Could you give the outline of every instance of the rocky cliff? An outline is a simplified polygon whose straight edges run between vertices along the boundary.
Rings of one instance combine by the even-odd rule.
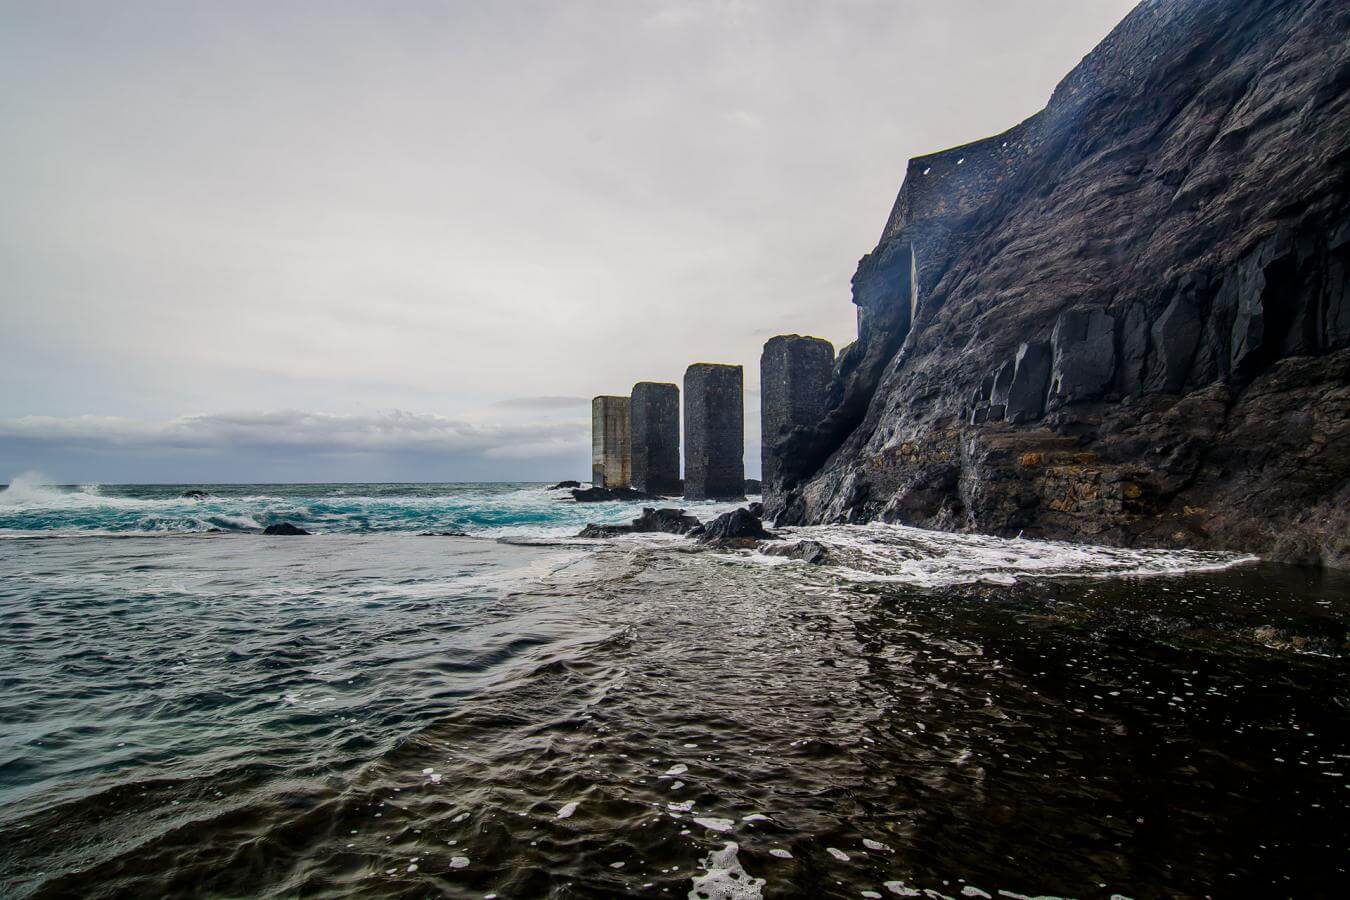
[[[853,281],[859,336],[837,359],[822,424],[784,436],[776,483],[766,487],[767,512],[783,523],[882,520],[932,527],[1130,545],[1177,545],[1257,551],[1286,560],[1350,567],[1350,38],[1350,7],[1341,0],[1145,0],[1059,85],[1042,113],[993,138],[912,160],[879,245],[861,261]]]

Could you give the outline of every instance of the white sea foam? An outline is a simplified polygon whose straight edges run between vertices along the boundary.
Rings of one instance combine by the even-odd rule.
[[[711,852],[702,864],[706,874],[692,878],[693,885],[688,895],[691,900],[760,900],[765,879],[751,877],[738,860],[739,845],[728,840],[721,850]]]
[[[949,533],[881,523],[861,525],[837,525],[779,529],[782,537],[790,541],[810,540],[824,545],[833,559],[831,573],[853,581],[904,583],[920,587],[940,587],[979,583],[1010,584],[1027,577],[1095,577],[1156,575],[1219,570],[1256,561],[1255,556],[1205,551],[1130,549],[1024,539],[1007,539],[983,535]],[[757,553],[739,557],[763,564],[780,565],[784,558]]]
[[[692,820],[697,824],[712,831],[721,832],[731,831],[735,824],[734,820],[728,818],[712,817],[700,817]]]

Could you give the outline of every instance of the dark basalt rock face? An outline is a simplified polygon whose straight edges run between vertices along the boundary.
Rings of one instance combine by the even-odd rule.
[[[263,529],[262,534],[272,536],[301,536],[310,534],[311,533],[288,522],[283,522],[270,525]]]
[[[689,515],[682,509],[664,508],[658,509],[644,508],[641,515],[628,525],[613,525],[589,524],[576,536],[584,538],[607,538],[622,534],[637,533],[659,533],[685,534],[700,526],[700,522],[696,517]]]
[[[1101,310],[1071,310],[1059,315],[1051,339],[1053,356],[1049,403],[1054,406],[1100,399],[1110,390],[1116,366],[1115,351],[1115,319]]]
[[[581,485],[580,481],[570,480],[564,480],[550,486],[547,490],[572,489],[579,489]]]
[[[936,528],[1119,544],[1248,550],[1303,563],[1350,567],[1350,43],[1350,6],[1331,0],[1146,0],[1058,86],[1045,110],[999,136],[912,160],[881,241],[860,264],[852,286],[859,319],[858,340],[838,354],[821,423],[784,436],[779,449],[799,478],[784,492],[766,489],[767,514],[781,524],[885,520]]]

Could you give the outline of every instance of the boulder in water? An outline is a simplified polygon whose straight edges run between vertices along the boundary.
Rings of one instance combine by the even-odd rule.
[[[607,538],[630,533],[661,533],[684,534],[701,525],[696,517],[687,514],[683,509],[665,508],[644,508],[641,515],[628,525],[618,525],[588,524],[577,536],[585,538]]]
[[[207,492],[199,489],[192,489],[183,492],[179,497],[184,499],[205,500],[212,496]]]
[[[776,544],[765,547],[762,552],[768,555],[797,559],[812,565],[824,565],[832,562],[831,556],[826,546],[814,540],[805,540],[786,544]]]
[[[760,519],[745,508],[740,508],[721,515],[709,523],[691,531],[690,535],[696,537],[701,543],[724,547],[734,547],[747,548],[753,546],[759,540],[774,539],[775,535],[765,530]]]
[[[581,485],[580,481],[570,480],[564,480],[552,485],[548,488],[549,490],[570,489],[579,489]]]
[[[576,536],[580,538],[609,538],[624,534],[632,533],[634,529],[631,525],[616,525],[589,523]]]
[[[288,522],[283,522],[267,526],[263,531],[263,535],[276,536],[296,536],[309,535],[309,532]]]

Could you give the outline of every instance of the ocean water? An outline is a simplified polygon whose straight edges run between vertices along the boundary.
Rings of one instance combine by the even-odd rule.
[[[566,490],[548,491],[546,485],[530,483],[405,484],[139,485],[44,485],[32,477],[17,478],[0,496],[0,535],[113,534],[178,534],[258,531],[269,525],[287,521],[317,533],[416,533],[426,531],[459,531],[481,537],[546,537],[573,535],[588,522],[625,522],[640,513],[642,504],[628,502],[574,504]],[[687,504],[691,512],[708,518],[737,504],[700,502]],[[206,491],[206,499],[183,497],[185,491]]]
[[[584,522],[631,519],[640,504],[575,505],[541,485],[44,486],[22,480],[0,495],[0,896],[817,897],[1339,896],[1345,892],[1350,825],[1350,681],[1347,663],[1350,579],[1222,554],[1124,550],[946,534],[885,525],[784,530],[828,548],[828,566],[750,552],[700,552],[686,539],[661,535],[588,542],[570,538]],[[312,537],[268,538],[256,532],[279,520],[315,531]],[[204,502],[179,497],[189,486],[211,492]],[[728,505],[689,505],[704,519]]]

